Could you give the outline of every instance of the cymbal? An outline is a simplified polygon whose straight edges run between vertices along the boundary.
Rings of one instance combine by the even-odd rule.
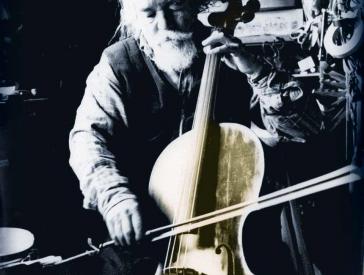
[[[22,253],[26,251],[32,247],[34,243],[34,235],[27,230],[19,228],[7,227],[0,227],[0,258],[14,255]]]

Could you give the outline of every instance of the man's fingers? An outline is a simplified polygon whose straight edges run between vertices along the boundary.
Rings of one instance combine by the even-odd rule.
[[[131,220],[135,235],[135,239],[136,241],[140,241],[143,235],[143,227],[142,220],[141,216],[137,210],[131,217]]]
[[[234,54],[239,52],[241,48],[241,44],[238,40],[233,37],[229,37],[224,34],[223,32],[215,31],[206,39],[202,42],[203,47],[204,45],[203,51],[204,49],[205,54]]]
[[[228,58],[224,56],[224,57],[221,58],[222,63],[223,62],[229,67],[235,70],[238,69],[237,66],[234,61],[231,60],[231,58]]]
[[[136,240],[140,240],[142,237],[142,221],[138,203],[135,199],[129,199],[121,202],[113,207],[109,211],[105,216],[105,220],[109,231],[110,237],[114,239],[118,243],[122,246],[126,246],[133,245]]]
[[[124,237],[126,245],[131,245],[134,241],[134,233],[131,220],[131,216],[129,214],[125,214],[121,216],[121,226],[122,236]]]
[[[224,33],[218,31],[214,31],[209,37],[202,41],[202,45],[205,46],[223,42],[227,39],[226,38],[224,34]]]
[[[225,44],[212,48],[208,46],[204,47],[204,50],[205,54],[220,54],[233,53],[237,52],[239,48],[239,44],[232,42],[230,42]]]
[[[327,88],[338,88],[345,89],[346,87],[345,83],[335,81],[331,80],[327,79],[329,80],[324,80],[323,82]]]
[[[114,224],[109,222],[107,224],[108,231],[111,239],[117,242],[118,243],[120,242],[117,239],[115,231]]]
[[[344,82],[345,83],[346,78],[344,74],[341,74],[335,71],[330,71],[328,74],[331,78],[335,80],[340,82]]]
[[[121,225],[119,221],[117,220],[113,220],[110,226],[108,226],[110,237],[118,244],[122,246],[126,245],[125,244],[125,240],[124,240],[121,228]]]
[[[118,237],[119,242],[121,246],[127,246],[128,244],[128,242],[121,223],[120,225],[119,223],[119,227],[118,232],[119,232]]]
[[[237,38],[228,36],[226,35],[222,32],[215,31],[207,38],[203,41],[202,40],[202,44],[203,46],[207,46],[209,45],[213,46],[217,44],[234,44],[239,45],[239,41]]]
[[[222,52],[227,50],[228,46],[226,45],[222,45],[214,48],[208,47],[204,48],[204,52],[207,54],[213,54],[222,53]]]

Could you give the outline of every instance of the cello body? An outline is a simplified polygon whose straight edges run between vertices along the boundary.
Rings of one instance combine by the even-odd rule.
[[[149,185],[149,193],[169,221],[172,226],[183,223],[191,223],[191,219],[212,213],[243,202],[256,201],[260,192],[264,171],[264,158],[262,146],[259,140],[251,130],[242,125],[230,123],[216,123],[213,119],[214,101],[217,90],[217,86],[220,63],[220,55],[214,54],[207,54],[194,116],[192,130],[182,135],[167,146],[156,161],[151,174]],[[200,224],[192,229],[173,234],[169,239],[163,263],[162,262],[156,274],[171,275],[247,275],[251,273],[244,259],[242,243],[242,229],[245,215],[227,219],[210,224]],[[224,12],[223,20],[216,27],[234,30],[239,18],[242,19],[244,11],[240,1],[231,1]],[[259,9],[259,5],[253,5],[252,10]]]
[[[192,176],[196,155],[194,151],[197,131],[192,130],[182,135],[167,146],[157,160],[152,172],[149,187],[149,193],[165,215],[169,218],[171,223],[182,222],[186,219],[228,207],[246,201],[254,201],[258,198],[264,171],[264,160],[262,146],[255,134],[248,128],[239,124],[227,123],[215,124],[210,122],[209,133],[203,153],[204,157],[200,169],[202,170],[196,187]],[[179,235],[169,242],[162,274],[195,274],[218,275],[246,275],[251,273],[244,259],[241,240],[243,222],[246,216],[226,220],[185,233]]]

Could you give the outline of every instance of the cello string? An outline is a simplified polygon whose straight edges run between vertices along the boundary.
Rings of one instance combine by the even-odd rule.
[[[195,146],[193,150],[194,154],[192,169],[190,169],[194,172],[190,175],[188,182],[188,190],[187,194],[193,194],[192,198],[187,202],[190,206],[189,208],[185,208],[186,210],[183,220],[192,218],[194,211],[197,194],[197,189],[201,167],[203,150],[206,138],[206,133],[210,103],[211,94],[212,88],[211,89],[212,82],[211,80],[214,76],[213,72],[215,71],[214,60],[211,55],[207,55],[205,65],[203,77],[202,84],[200,88],[199,93],[198,103],[196,107],[195,118],[193,125],[193,129],[196,134],[196,141],[193,145]],[[187,247],[185,244],[183,253],[184,257],[187,253]],[[184,243],[185,236],[181,236],[181,244]],[[190,243],[188,240],[191,239],[187,239],[187,242]]]
[[[204,134],[205,130],[200,126],[204,126],[205,115],[206,107],[206,103],[207,97],[209,80],[211,64],[211,59],[210,55],[207,55],[203,74],[197,104],[195,112],[195,117],[193,125],[193,129],[196,134],[196,141],[194,144],[194,154],[191,177],[189,183],[189,191],[192,196],[192,200],[187,203],[191,204],[185,217],[190,220],[193,216],[197,191],[197,187],[199,178],[201,162],[203,146],[204,146]],[[185,241],[184,252],[183,250],[184,260],[181,267],[185,268],[187,257],[187,246],[191,246],[191,238],[183,237]],[[188,234],[192,233],[189,230],[187,233]]]
[[[168,270],[168,274],[170,274],[170,270],[166,268],[168,268],[168,266],[172,266],[173,261],[173,257],[175,249],[176,243],[178,236],[174,234],[169,239],[167,248],[166,255],[163,267],[163,271],[165,274],[166,270]],[[175,213],[173,213],[173,223],[177,222],[178,221],[177,217],[179,216],[178,212],[181,208],[181,202],[184,195],[184,190],[183,188],[182,194],[179,198],[178,207],[175,209],[177,209]]]
[[[199,93],[195,114],[195,119],[193,125],[193,129],[196,134],[196,141],[193,145],[194,158],[192,164],[191,175],[187,183],[189,191],[188,194],[192,194],[192,197],[189,197],[188,206],[185,213],[183,220],[189,219],[193,218],[196,201],[201,168],[203,155],[207,133],[207,126],[210,109],[212,94],[213,79],[216,73],[216,56],[208,55],[207,54],[202,82]],[[192,238],[191,238],[190,231],[180,236],[180,242],[179,246],[178,257],[183,257],[181,263],[181,267],[184,268],[186,264],[188,247],[191,247]],[[183,244],[183,250],[181,253],[181,247]]]
[[[169,253],[169,259],[167,258],[165,262],[164,270],[166,269],[167,265],[167,260],[168,262],[168,266],[172,266],[174,257],[175,255],[176,259],[175,261],[177,264],[180,260],[181,248],[181,246],[183,242],[183,235],[174,234],[173,238],[173,242],[170,238],[167,253]],[[182,217],[187,215],[184,212],[185,207],[186,199],[188,192],[187,193],[188,185],[187,187],[185,183],[182,188],[182,194],[179,198],[179,201],[177,209],[173,219],[175,223],[176,221],[180,222],[183,218],[183,220],[186,220]],[[183,181],[183,183],[189,182],[186,178],[188,179],[188,174]],[[185,171],[189,169],[185,168],[184,171]],[[167,272],[170,273],[170,271]]]
[[[193,129],[196,136],[195,140],[197,141],[193,144],[193,160],[191,168],[192,173],[191,173],[187,182],[188,188],[188,194],[193,194],[192,199],[190,198],[188,202],[187,202],[190,207],[186,207],[186,211],[183,220],[192,218],[194,210],[196,195],[197,186],[199,175],[199,169],[201,162],[201,158],[203,142],[203,137],[200,133],[198,128],[194,122],[193,128]],[[196,107],[195,117],[203,117],[205,108],[203,103],[205,102],[206,93],[201,93],[202,85],[199,93],[198,104]],[[181,245],[184,244],[183,252],[179,251],[184,257],[181,266],[183,268],[185,267],[187,258],[187,249],[191,243],[191,239],[187,237],[184,233],[181,237]],[[206,64],[207,68],[209,68],[210,59],[208,55],[207,57]],[[185,233],[189,235],[190,231]],[[209,70],[207,70],[207,74],[209,74]]]
[[[197,183],[200,179],[201,172],[203,159],[203,152],[206,146],[206,142],[208,129],[209,116],[211,112],[211,104],[213,88],[214,84],[214,80],[216,76],[217,60],[217,56],[210,54],[206,56],[207,60],[207,71],[206,76],[203,83],[207,86],[205,87],[201,87],[200,92],[203,96],[202,107],[202,113],[201,118],[196,124],[194,120],[194,127],[199,133],[197,134],[199,138],[198,141],[198,153],[195,178],[193,179],[197,182],[192,186],[194,187],[193,194],[192,205],[191,209],[190,218],[192,218],[196,200],[197,196]]]
[[[208,133],[208,128],[209,118],[211,111],[211,104],[214,85],[214,80],[216,76],[217,62],[217,56],[210,54],[206,56],[207,62],[206,61],[207,71],[205,78],[204,76],[203,87],[202,85],[199,91],[202,97],[202,109],[201,116],[199,120],[196,121],[200,123],[200,125],[195,125],[198,137],[197,150],[198,148],[197,155],[196,171],[194,178],[193,190],[192,205],[190,210],[189,219],[193,218],[197,197],[198,187],[201,177],[200,178],[203,163],[204,153],[206,146],[206,141]],[[189,244],[191,244],[191,239],[189,239]]]
[[[177,213],[174,213],[173,224],[180,222],[187,219],[189,216],[192,217],[191,214],[192,212],[190,208],[189,210],[187,205],[190,205],[190,200],[186,194],[190,194],[192,191],[193,173],[192,175],[188,174],[183,181],[182,194],[179,198],[179,201],[177,209]],[[168,261],[170,266],[173,260],[173,256],[176,250],[176,244],[179,237],[180,241],[178,243],[177,253],[176,258],[177,256],[176,262],[178,262],[180,258],[181,252],[181,247],[184,241],[184,236],[175,236],[172,241],[170,237],[168,244],[167,251],[167,255],[164,264],[164,271],[167,266]],[[197,137],[197,142],[193,144],[193,148],[196,148],[191,150],[196,156],[197,149],[198,139]],[[189,169],[186,168],[182,171],[194,171],[193,168],[197,165],[190,165]],[[199,105],[195,107],[198,110],[202,110],[199,107],[201,100],[200,101],[200,97],[204,96],[200,92],[198,103]],[[194,122],[193,129],[196,127]],[[193,160],[197,159],[194,156]],[[186,254],[186,249],[183,253]],[[187,213],[190,212],[190,214]],[[187,191],[188,188],[188,193]],[[168,260],[169,257],[169,262]]]
[[[187,180],[184,180],[185,185],[184,183],[182,195],[179,204],[179,209],[180,209],[178,221],[185,220],[192,217],[193,214],[194,204],[196,197],[197,183],[199,171],[199,167],[201,164],[202,147],[203,141],[203,136],[199,135],[199,131],[195,129],[197,128],[199,129],[195,122],[199,120],[195,118],[193,128],[196,133],[196,144],[194,142],[192,151],[194,156],[193,161],[191,166],[193,173],[187,175]],[[186,238],[183,234],[173,239],[172,252],[169,262],[172,263],[174,251],[177,251],[177,257],[176,262],[180,262],[180,259],[183,254],[184,258],[182,266],[184,266],[186,258],[187,251]],[[206,93],[199,93],[198,105],[196,107],[196,111],[195,117],[200,115],[203,119],[206,115],[204,112],[206,109],[205,105],[206,97]],[[207,76],[210,75],[211,59],[208,55],[205,66]],[[187,206],[191,204],[191,201],[187,194],[193,194],[192,201],[192,205],[189,207]],[[207,84],[210,82],[205,80],[201,82]],[[179,238],[178,247],[176,247],[177,238]],[[201,87],[200,91],[207,90]],[[182,245],[185,244],[182,253]],[[183,202],[187,204],[187,205],[182,205]],[[206,80],[206,76],[203,76]]]
[[[173,242],[171,238],[169,241],[169,245],[168,248],[167,253],[169,253],[169,258],[167,258],[165,263],[164,270],[166,269],[167,265],[167,260],[168,262],[168,266],[172,266],[173,262],[174,255],[176,252],[176,262],[180,261],[179,260],[180,248],[180,241],[179,243],[177,239],[181,237],[177,235],[174,235],[173,240]],[[173,219],[176,223],[176,221],[180,221],[182,219],[180,218],[182,215],[181,210],[183,210],[183,202],[185,201],[186,193],[187,195],[186,189],[187,189],[185,185],[183,185],[182,191],[182,195],[180,196],[178,206],[175,214]],[[176,247],[178,243],[178,247],[176,249]]]

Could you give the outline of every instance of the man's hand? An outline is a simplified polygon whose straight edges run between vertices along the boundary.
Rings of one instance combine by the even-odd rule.
[[[222,60],[225,64],[231,68],[239,71],[245,74],[253,74],[258,72],[261,68],[261,64],[258,63],[253,55],[249,53],[245,50],[241,40],[235,37],[226,35],[222,32],[218,31],[214,31],[209,37],[202,42],[203,47],[205,54],[222,54]]]
[[[142,220],[141,215],[139,210],[139,206],[138,202],[134,199],[126,199],[113,207],[108,211],[105,217],[105,221],[110,235],[116,242],[123,246],[132,245],[141,240],[143,235]]]
[[[301,0],[304,13],[307,19],[307,20],[311,20],[318,16],[320,14],[322,6],[321,2],[323,1],[321,0]]]
[[[315,90],[314,89],[314,94],[318,100],[318,101],[323,109],[328,110],[335,106],[339,103],[345,100],[346,92],[346,80],[345,75],[338,73],[334,71],[328,71],[330,72],[325,72],[320,75],[320,88]]]

